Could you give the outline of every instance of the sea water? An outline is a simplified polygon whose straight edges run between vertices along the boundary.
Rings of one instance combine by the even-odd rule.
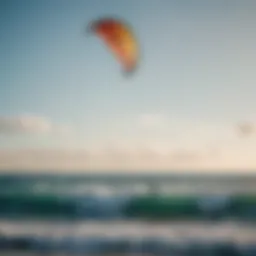
[[[224,176],[182,175],[161,175],[151,174],[137,175],[91,174],[61,175],[1,174],[0,182],[0,251],[31,251],[35,253],[44,251],[53,253],[74,251],[82,253],[118,253],[129,250],[133,253],[141,253],[142,247],[149,253],[157,250],[150,247],[152,243],[163,248],[168,247],[172,252],[186,249],[188,256],[191,243],[197,243],[203,251],[207,244],[209,251],[223,243],[229,243],[229,248],[234,247],[242,253],[250,253],[256,244],[256,176],[228,175]],[[175,251],[171,245],[176,246]]]

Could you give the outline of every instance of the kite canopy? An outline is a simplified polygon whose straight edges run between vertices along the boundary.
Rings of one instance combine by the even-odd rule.
[[[125,73],[129,74],[135,71],[138,63],[138,44],[136,39],[130,27],[122,21],[118,19],[110,18],[102,18],[92,22],[88,30],[101,38],[117,59],[121,64]]]

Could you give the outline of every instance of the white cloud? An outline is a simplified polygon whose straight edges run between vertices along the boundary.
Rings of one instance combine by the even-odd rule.
[[[117,171],[158,170],[173,171],[181,170],[185,171],[192,170],[217,169],[221,170],[230,168],[241,168],[245,169],[256,168],[255,145],[248,145],[248,143],[242,148],[232,144],[228,143],[229,147],[221,140],[229,133],[233,139],[230,129],[222,129],[220,125],[213,125],[205,123],[198,124],[188,121],[179,120],[170,122],[165,115],[149,114],[140,116],[138,123],[144,127],[164,127],[168,124],[167,130],[173,129],[180,132],[176,136],[164,137],[165,141],[155,136],[150,136],[149,140],[134,136],[137,138],[121,136],[94,143],[84,140],[76,134],[71,134],[71,143],[66,143],[61,147],[64,149],[40,149],[36,150],[30,149],[18,150],[4,149],[0,150],[0,170],[50,170],[71,171],[82,170],[88,171],[106,170]],[[15,134],[19,133],[46,134],[70,134],[69,127],[54,123],[50,120],[42,117],[26,116],[12,118],[0,118],[0,134]],[[219,141],[214,140],[217,129],[219,135],[223,135]],[[213,138],[214,144],[207,142],[209,138]],[[72,142],[74,135],[75,135],[75,143]],[[78,149],[78,144],[83,149]],[[90,150],[82,150],[87,147]],[[189,138],[194,140],[190,142]],[[77,150],[71,150],[72,147]],[[160,129],[161,134],[164,132]],[[174,139],[178,137],[177,141]],[[80,144],[76,140],[79,140]]]
[[[22,116],[6,117],[0,117],[0,134],[8,135],[17,134],[39,134],[58,133],[63,134],[69,132],[70,130],[68,126],[60,125],[54,123],[50,120],[44,117],[29,115],[20,115]]]
[[[197,170],[207,168],[213,168],[213,162],[210,156],[205,152],[180,150],[176,151],[174,150],[163,153],[151,148],[135,148],[137,149],[113,148],[111,149],[104,148],[93,151],[89,150],[55,150],[51,149],[45,150],[41,149],[35,150],[4,150],[0,151],[0,170],[29,170],[33,171],[42,170],[71,171],[81,170],[86,171],[108,170],[115,171],[132,171],[143,170],[148,171],[152,170],[157,171],[166,170],[170,171],[174,170],[176,171],[180,169],[187,170]]]
[[[199,152],[195,151],[181,150],[172,153],[172,160],[178,163],[181,162],[190,162],[188,163],[200,161],[204,156]]]
[[[163,114],[159,114],[153,113],[151,114],[142,114],[138,119],[138,124],[143,127],[148,128],[161,128],[168,124],[168,120],[169,121],[167,116]]]
[[[60,170],[66,170],[81,169],[86,168],[87,155],[86,151],[59,150],[35,150],[31,149],[23,150],[20,149],[16,150],[0,150],[0,169],[5,170],[13,169],[16,170]]]
[[[255,153],[251,151],[246,154],[242,154],[238,151],[233,151],[225,152],[217,157],[207,150],[189,150],[185,149],[177,150],[172,150],[161,152],[158,149],[145,147],[141,148],[135,147],[133,148],[117,147],[112,146],[111,148],[105,147],[97,150],[45,149],[18,149],[0,150],[0,170],[5,171],[9,171],[13,170],[18,171],[62,171],[70,172],[77,171],[114,171],[118,172],[127,171],[131,172],[142,171],[179,171],[183,172],[196,171],[211,171],[238,170],[242,168],[243,172],[249,171],[256,167]]]

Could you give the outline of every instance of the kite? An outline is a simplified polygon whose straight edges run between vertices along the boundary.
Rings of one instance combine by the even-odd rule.
[[[111,18],[102,18],[93,21],[89,27],[89,31],[99,37],[113,54],[121,65],[125,74],[129,74],[133,73],[136,69],[138,65],[138,61],[139,57],[138,43],[132,30],[127,24],[119,19]]]
[[[248,123],[242,123],[238,124],[237,129],[238,127],[238,131],[241,135],[246,136],[252,135],[255,131],[255,127],[252,123],[246,122]]]

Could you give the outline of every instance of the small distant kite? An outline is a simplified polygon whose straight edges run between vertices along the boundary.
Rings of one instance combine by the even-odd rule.
[[[237,128],[240,135],[247,136],[254,134],[254,133],[256,130],[254,125],[250,123],[242,123],[238,124]]]
[[[103,41],[112,52],[117,59],[121,64],[123,68],[124,74],[129,74],[133,73],[136,69],[138,64],[138,59],[139,59],[138,55],[139,50],[138,43],[133,32],[129,26],[124,22],[119,19],[113,18],[102,18],[94,21],[90,24],[89,28],[89,32],[93,33],[103,40]]]

